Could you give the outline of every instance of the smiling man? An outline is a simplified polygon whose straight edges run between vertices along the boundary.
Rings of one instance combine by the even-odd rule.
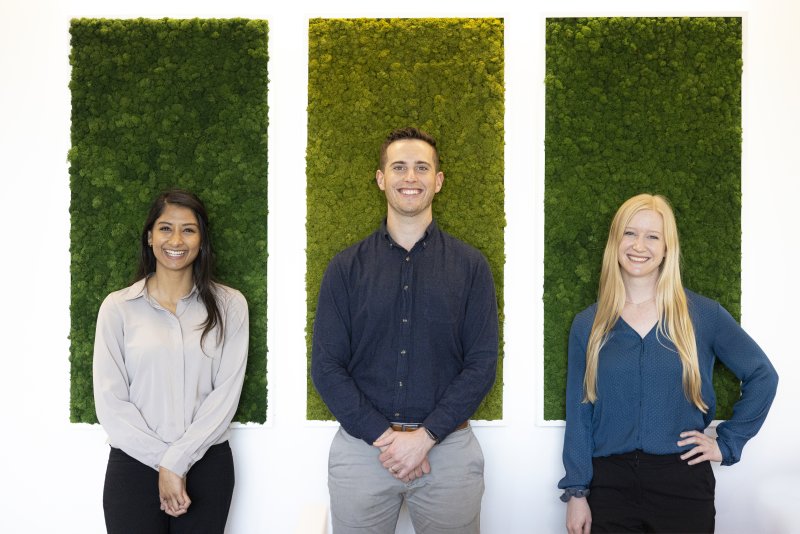
[[[319,394],[341,424],[331,446],[329,461],[329,485],[334,533],[394,533],[402,501],[406,500],[416,533],[477,533],[480,529],[480,508],[483,491],[483,454],[468,422],[495,380],[498,345],[498,327],[495,291],[488,263],[480,252],[442,231],[432,218],[432,200],[444,185],[435,140],[423,131],[411,127],[391,131],[382,146],[376,180],[387,199],[387,218],[376,232],[337,255],[328,266],[320,290],[313,335],[312,377]]]

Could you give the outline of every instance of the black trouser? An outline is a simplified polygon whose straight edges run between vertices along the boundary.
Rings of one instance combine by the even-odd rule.
[[[715,517],[714,499],[715,481],[711,465],[708,461],[691,466],[677,454],[671,455],[653,455],[635,451],[628,453],[601,458],[593,458],[593,475],[588,502],[592,516],[592,532],[645,532],[702,533],[714,531]]]
[[[234,465],[230,447],[227,441],[209,448],[203,458],[192,466],[186,478],[187,490],[191,503],[187,513],[177,518],[172,517],[161,511],[158,487],[158,472],[131,457],[119,449],[111,447],[105,481],[103,499],[106,527],[109,534],[159,534],[164,533],[223,534],[231,502],[234,483]]]

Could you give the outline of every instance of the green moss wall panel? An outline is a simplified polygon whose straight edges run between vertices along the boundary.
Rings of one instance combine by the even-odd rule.
[[[546,20],[545,238],[544,415],[547,420],[563,419],[568,333],[574,315],[596,300],[600,264],[611,219],[622,201],[641,192],[661,193],[670,199],[676,213],[682,246],[684,286],[720,301],[736,318],[740,311],[741,220],[741,105],[742,27],[740,18],[574,18]],[[717,418],[727,418],[739,393],[739,383],[726,369],[716,368]]]
[[[445,186],[434,201],[434,215],[446,231],[480,249],[489,259],[497,288],[499,309],[503,310],[504,218],[503,156],[504,144],[504,80],[503,20],[499,19],[312,19],[309,25],[309,84],[307,168],[307,336],[309,347],[320,281],[328,263],[335,254],[373,232],[386,214],[386,200],[374,181],[381,143],[390,130],[403,126],[417,126],[431,133],[438,141]],[[476,415],[478,419],[502,418],[502,366],[498,366],[498,380]],[[329,419],[333,418],[309,380],[307,414],[310,419]]]
[[[267,226],[267,21],[257,20],[145,20],[75,19],[71,25],[72,147],[69,154],[71,195],[71,421],[96,422],[92,391],[92,355],[96,316],[100,303],[109,292],[127,286],[134,276],[138,254],[138,236],[151,201],[161,190],[176,186],[192,190],[205,201],[210,215],[212,239],[217,253],[217,279],[242,291],[249,303],[251,340],[245,383],[236,421],[264,422],[266,415],[266,282]]]

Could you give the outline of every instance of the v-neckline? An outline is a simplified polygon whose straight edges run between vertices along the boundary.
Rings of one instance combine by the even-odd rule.
[[[656,328],[658,324],[658,320],[653,324],[644,336],[643,336],[634,328],[620,315],[619,320],[629,329],[637,335],[640,339],[641,342],[650,335]]]

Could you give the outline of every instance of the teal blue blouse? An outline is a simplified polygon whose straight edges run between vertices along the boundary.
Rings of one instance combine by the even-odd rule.
[[[643,338],[620,317],[599,354],[596,403],[582,403],[587,344],[596,309],[596,303],[575,316],[570,333],[566,407],[567,412],[563,459],[566,474],[559,483],[559,488],[588,488],[592,479],[592,458],[640,450],[652,454],[671,454],[684,452],[694,446],[678,447],[679,433],[690,430],[703,431],[715,417],[716,402],[712,379],[715,358],[719,358],[741,381],[741,398],[734,404],[733,417],[717,426],[717,441],[723,457],[723,465],[730,465],[739,461],[744,444],[759,431],[775,396],[778,375],[765,354],[723,307],[713,300],[686,290],[689,311],[695,331],[702,384],[702,396],[709,408],[705,415],[686,398],[682,385],[682,365],[674,345],[657,332],[655,327]]]

